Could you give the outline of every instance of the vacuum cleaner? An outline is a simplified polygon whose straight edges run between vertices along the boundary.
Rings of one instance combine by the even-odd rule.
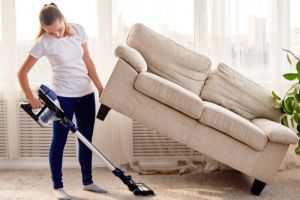
[[[114,166],[100,151],[81,134],[75,124],[71,120],[67,119],[63,111],[60,107],[60,105],[56,95],[51,89],[42,84],[38,90],[38,95],[43,103],[43,107],[36,112],[33,112],[33,110],[29,103],[23,102],[20,103],[21,108],[31,117],[42,127],[46,126],[52,121],[58,120],[66,127],[77,136],[77,138],[83,142],[89,149],[99,157],[112,172],[116,176],[121,179],[124,184],[127,185],[129,190],[133,192],[134,195],[141,196],[150,196],[154,195],[154,191],[142,183],[137,183],[133,181],[130,175],[126,176],[122,170]]]

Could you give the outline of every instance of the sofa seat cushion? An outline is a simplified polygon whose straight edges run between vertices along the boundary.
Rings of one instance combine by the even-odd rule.
[[[155,32],[142,24],[135,24],[129,33],[127,40],[127,45],[139,51],[146,60],[149,71],[167,79],[177,84],[198,95],[199,95],[207,76],[210,71],[211,63],[210,59],[191,50],[186,48],[162,35]]]
[[[232,69],[224,64],[220,64],[214,72],[210,74],[203,88],[200,96],[204,100],[218,104],[248,119],[261,118],[266,118],[275,121],[279,121],[281,113],[274,108],[275,102],[272,98],[271,93],[261,86]]]
[[[156,75],[152,73],[148,72],[143,72],[138,75],[136,80],[134,86],[138,91],[153,98],[154,99],[159,101],[195,119],[199,119],[202,113],[204,108],[204,104],[200,97],[180,86],[174,83]]]
[[[253,119],[252,122],[254,124],[266,133],[270,141],[278,143],[287,144],[295,144],[298,142],[298,138],[296,134],[292,130],[287,127],[275,122],[269,120],[267,119],[259,118],[257,119]]]
[[[260,129],[248,120],[225,108],[216,104],[209,102],[204,101],[205,107],[201,117],[199,120],[200,122],[220,131],[238,140],[259,151],[262,151],[268,141],[267,135]]]

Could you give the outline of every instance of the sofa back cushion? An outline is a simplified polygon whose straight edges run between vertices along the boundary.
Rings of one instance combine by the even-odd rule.
[[[202,99],[208,101],[221,105],[226,108],[248,119],[259,118],[266,118],[275,121],[279,121],[281,115],[279,111],[274,108],[275,102],[272,98],[271,93],[264,88],[227,66],[221,63],[214,72],[211,73],[208,77],[200,95]]]
[[[201,90],[209,72],[210,72],[211,61],[206,57],[186,48],[167,38],[153,31],[149,28],[141,24],[135,24],[132,28],[128,36],[127,41],[128,46],[133,48],[140,52],[145,59],[147,63],[149,71],[167,79],[185,88],[198,95],[200,94]]]

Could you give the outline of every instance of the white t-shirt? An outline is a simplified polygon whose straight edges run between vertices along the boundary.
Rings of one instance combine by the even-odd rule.
[[[84,96],[93,92],[93,88],[91,84],[91,80],[88,75],[88,71],[83,59],[83,52],[82,44],[87,41],[87,36],[82,26],[78,24],[70,23],[71,31],[73,34],[72,36],[68,36],[61,38],[57,38],[52,36],[47,33],[43,34],[36,42],[30,52],[30,55],[37,59],[41,58],[43,56],[47,57],[52,67],[52,87],[54,91],[58,96],[69,97],[79,97]]]

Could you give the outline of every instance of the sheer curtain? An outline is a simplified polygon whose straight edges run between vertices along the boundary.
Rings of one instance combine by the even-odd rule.
[[[1,4],[0,11],[0,88],[3,88],[3,86],[2,86],[4,82],[4,74],[3,59],[3,45],[2,30],[2,1],[0,1],[0,6]]]
[[[220,1],[216,0],[211,1],[203,0],[199,0],[206,3],[206,8],[205,12],[207,20],[204,22],[200,22],[194,26],[205,26],[206,30],[201,29],[199,32],[195,33],[197,37],[204,37],[208,40],[205,43],[205,48],[198,51],[205,52],[213,61],[213,67],[216,67],[218,63],[222,62],[226,63],[251,79],[270,90],[274,90],[282,95],[289,85],[285,83],[282,74],[290,70],[287,65],[285,53],[281,48],[297,49],[297,45],[294,41],[290,41],[290,33],[295,39],[297,28],[294,27],[294,33],[291,33],[290,18],[293,15],[294,26],[297,26],[297,22],[295,6],[297,1],[292,1],[292,3],[288,0],[267,0],[263,1],[255,0],[224,0]],[[292,7],[292,12],[289,11]]]
[[[231,66],[251,79],[265,86],[269,87],[271,78],[268,76],[270,74],[270,55],[271,43],[270,39],[272,20],[271,10],[272,0],[260,1],[258,0],[248,1],[228,0],[220,1],[215,0],[213,1],[208,1],[207,9],[208,17],[208,45],[207,49],[208,55],[213,59],[213,67],[216,67],[219,62],[224,62]]]

